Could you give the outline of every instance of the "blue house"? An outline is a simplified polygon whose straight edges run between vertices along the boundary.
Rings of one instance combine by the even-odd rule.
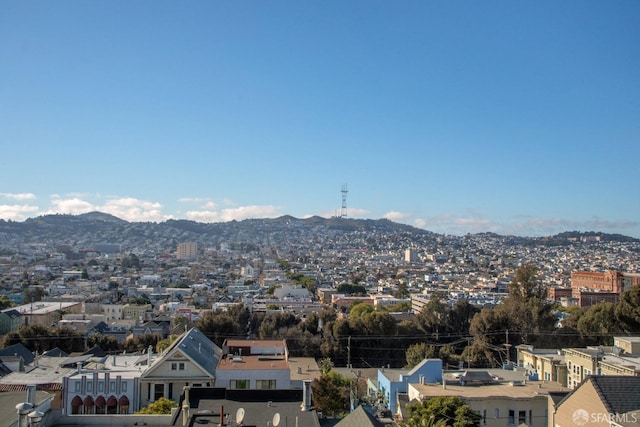
[[[442,381],[442,371],[443,367],[441,359],[425,359],[409,371],[403,370],[392,370],[378,369],[378,391],[384,403],[388,407],[392,414],[396,414],[398,407],[398,393],[408,393],[408,384],[413,383],[437,383]]]

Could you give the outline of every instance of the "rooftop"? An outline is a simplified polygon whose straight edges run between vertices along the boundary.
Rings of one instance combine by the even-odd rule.
[[[289,369],[289,364],[287,360],[284,356],[232,356],[231,358],[224,356],[218,365],[217,370],[232,370],[236,369],[243,370],[252,370]]]
[[[568,390],[555,382],[534,381],[525,383],[521,382],[498,382],[491,384],[468,385],[462,386],[458,381],[447,381],[446,386],[429,384],[410,384],[420,395],[422,399],[437,396],[458,396],[470,399],[483,399],[501,397],[527,399],[545,396],[545,400],[549,393]]]

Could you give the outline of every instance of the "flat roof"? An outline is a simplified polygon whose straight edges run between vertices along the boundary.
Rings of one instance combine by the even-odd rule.
[[[525,384],[520,383],[498,382],[493,384],[477,385],[467,385],[463,386],[456,382],[451,382],[447,381],[446,386],[439,384],[408,384],[412,387],[424,398],[439,396],[458,396],[471,399],[503,398],[520,399],[529,399],[539,397],[546,399],[548,394],[552,392],[568,391],[568,389],[555,382],[532,381]]]
[[[228,339],[224,342],[224,346],[233,347],[271,347],[275,346],[280,347],[284,347],[285,343],[285,340],[257,340],[235,339]]]
[[[243,356],[239,357],[234,357],[230,358],[224,357],[219,363],[216,370],[278,370],[285,369],[289,370],[289,364],[287,360],[284,356]]]
[[[312,380],[315,378],[320,377],[321,373],[321,370],[316,362],[315,358],[305,357],[298,357],[294,358],[289,358],[289,365],[291,373],[289,378],[293,381],[301,381],[307,379]]]
[[[63,309],[80,304],[82,302],[36,302],[32,303],[21,305],[7,310],[16,310],[23,314],[28,315],[32,315],[46,314],[58,310]]]

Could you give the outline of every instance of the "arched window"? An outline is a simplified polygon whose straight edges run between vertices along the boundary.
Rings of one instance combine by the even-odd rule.
[[[71,404],[72,414],[80,414],[81,412],[83,402],[80,396],[76,396],[72,399]]]
[[[94,414],[95,412],[95,404],[93,399],[91,396],[87,396],[84,400],[83,405],[84,403],[84,414]]]
[[[129,412],[129,400],[127,396],[123,396],[119,399],[118,404],[118,413],[121,414],[128,414]]]
[[[117,399],[112,394],[107,400],[107,414],[117,414]]]
[[[96,414],[105,414],[106,412],[106,401],[104,397],[102,396],[98,396],[95,401],[96,409]]]

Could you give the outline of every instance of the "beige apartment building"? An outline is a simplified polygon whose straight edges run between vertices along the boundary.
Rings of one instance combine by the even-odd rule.
[[[565,360],[567,367],[567,387],[572,390],[581,383],[586,378],[591,375],[595,375],[599,373],[598,367],[598,363],[605,354],[605,348],[588,347],[586,348],[567,348],[563,349]],[[607,349],[611,350],[611,346]]]
[[[198,253],[198,246],[196,242],[184,242],[177,245],[176,258],[180,260],[196,260]]]
[[[565,357],[563,351],[559,349],[537,349],[532,346],[526,345],[519,345],[517,349],[518,366],[532,372],[537,375],[538,379],[544,381],[553,381],[557,382],[563,386],[567,387],[567,366],[565,362]]]
[[[503,427],[511,427],[523,425],[530,427],[548,427],[549,423],[548,402],[550,394],[569,391],[555,382],[531,381],[524,381],[521,376],[519,380],[509,381],[508,376],[519,375],[515,372],[504,370],[499,372],[493,371],[486,373],[487,381],[476,383],[462,383],[452,378],[450,374],[445,374],[445,384],[408,384],[408,401],[420,400],[441,396],[459,396],[468,404],[470,408],[481,416],[480,426]],[[503,373],[506,377],[497,377],[499,373]]]

